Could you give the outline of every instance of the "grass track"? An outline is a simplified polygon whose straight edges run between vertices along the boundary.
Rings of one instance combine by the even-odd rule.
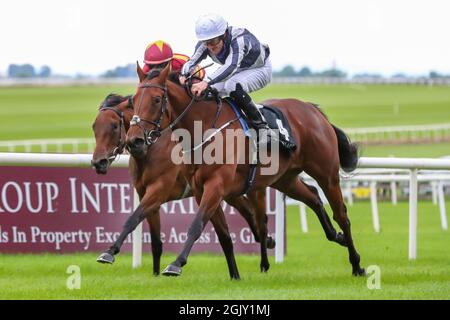
[[[322,108],[334,124],[343,128],[366,127],[392,125],[413,125],[443,123],[450,123],[450,87],[436,87],[396,85],[277,85],[273,84],[264,89],[253,94],[255,101],[260,101],[270,98],[295,98],[320,104]],[[112,86],[96,86],[0,88],[0,140],[14,140],[48,138],[71,138],[94,137],[90,127],[97,113],[98,106],[107,94],[113,92],[126,95],[135,92],[134,86]],[[409,145],[399,148],[395,146],[369,146],[364,149],[364,156],[387,156],[436,157],[450,154],[450,143],[441,143],[428,145]]]
[[[408,237],[408,212],[407,203],[400,203],[396,206],[386,203],[379,203],[381,234],[375,234],[371,225],[370,203],[360,202],[349,208],[355,244],[361,255],[362,266],[377,265],[381,268],[381,290],[369,290],[366,285],[367,278],[355,278],[350,275],[351,269],[345,249],[327,241],[317,220],[311,211],[307,213],[310,232],[306,234],[300,232],[297,206],[288,207],[288,225],[287,253],[284,264],[275,264],[271,256],[271,268],[267,274],[259,273],[259,255],[238,255],[237,260],[242,280],[238,282],[229,280],[224,256],[207,254],[193,254],[184,268],[182,278],[151,277],[151,256],[145,254],[143,269],[131,270],[131,254],[121,254],[113,267],[95,263],[96,254],[56,255],[0,255],[0,299],[260,299],[264,300],[281,299],[450,299],[450,232],[441,231],[438,207],[428,203],[419,203],[419,218],[418,259],[412,262],[407,259]],[[68,290],[65,285],[67,277],[66,270],[69,265],[79,265],[81,269],[82,283],[80,290]],[[162,267],[174,260],[174,254],[163,254]]]

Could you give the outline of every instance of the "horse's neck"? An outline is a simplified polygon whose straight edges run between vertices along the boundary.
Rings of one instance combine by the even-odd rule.
[[[185,109],[190,103],[191,99],[186,92],[184,88],[170,81],[167,81],[168,97],[170,108],[169,108],[175,118],[179,116]]]
[[[194,130],[194,125],[196,121],[205,124],[209,125],[209,123],[213,121],[210,118],[212,117],[208,107],[206,109],[204,105],[198,105],[201,104],[207,104],[204,102],[192,101],[192,98],[187,94],[186,90],[182,87],[169,81],[167,86],[171,112],[173,117],[172,122],[179,118],[175,127],[176,128],[182,128],[186,129],[190,131]]]
[[[134,113],[133,109],[128,108],[123,111],[124,119],[124,126],[126,131],[128,131],[130,127],[130,122]]]

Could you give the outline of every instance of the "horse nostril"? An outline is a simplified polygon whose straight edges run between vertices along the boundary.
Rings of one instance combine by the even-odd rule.
[[[145,142],[144,139],[140,138],[134,138],[134,139],[130,141],[128,145],[132,148],[135,149],[139,149],[143,147]]]
[[[93,166],[97,169],[104,168],[108,165],[108,160],[105,158],[98,160],[92,160],[91,162]]]
[[[138,139],[135,139],[134,144],[136,148],[141,148],[143,147],[145,143],[144,139],[140,138],[136,138]]]

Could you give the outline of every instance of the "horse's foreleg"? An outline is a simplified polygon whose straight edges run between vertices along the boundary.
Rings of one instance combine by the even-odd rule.
[[[197,201],[200,201],[199,210],[196,215],[188,230],[187,239],[181,252],[177,259],[172,263],[163,271],[163,275],[172,276],[177,276],[181,275],[181,267],[187,263],[187,259],[194,243],[200,236],[206,224],[211,218],[216,211],[223,199],[223,188],[220,187],[220,183],[214,183],[212,180],[209,184],[205,184],[203,193],[200,200],[200,195],[196,194]]]
[[[261,272],[267,272],[270,267],[268,259],[267,252],[268,242],[275,244],[272,238],[268,238],[267,220],[265,194],[265,189],[248,193],[248,196],[251,202],[255,212],[255,218],[259,234],[260,242],[260,247],[261,257],[260,268]]]
[[[160,274],[160,260],[162,253],[161,229],[160,221],[159,207],[148,214],[147,220],[149,224],[150,228],[151,242],[151,246],[153,262],[153,274],[156,276]]]
[[[221,207],[219,206],[216,211],[211,218],[211,220],[220,243],[226,257],[227,263],[229,270],[230,278],[233,279],[239,280],[240,278],[234,254],[233,245],[231,237],[229,233],[228,226],[226,222],[225,216]]]
[[[97,262],[103,263],[107,263],[111,264],[115,261],[114,255],[118,254],[123,243],[126,238],[139,224],[141,222],[145,219],[145,212],[142,206],[143,205],[139,205],[130,217],[126,221],[123,227],[122,231],[117,239],[114,243],[108,250],[104,252],[97,258]]]

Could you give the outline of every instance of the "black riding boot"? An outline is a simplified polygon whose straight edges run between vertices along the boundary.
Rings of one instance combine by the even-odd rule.
[[[237,83],[236,86],[235,91],[231,92],[230,96],[245,113],[250,120],[255,130],[264,129],[269,129],[268,125],[263,118],[261,113],[253,102],[250,96],[242,88],[241,84]]]

